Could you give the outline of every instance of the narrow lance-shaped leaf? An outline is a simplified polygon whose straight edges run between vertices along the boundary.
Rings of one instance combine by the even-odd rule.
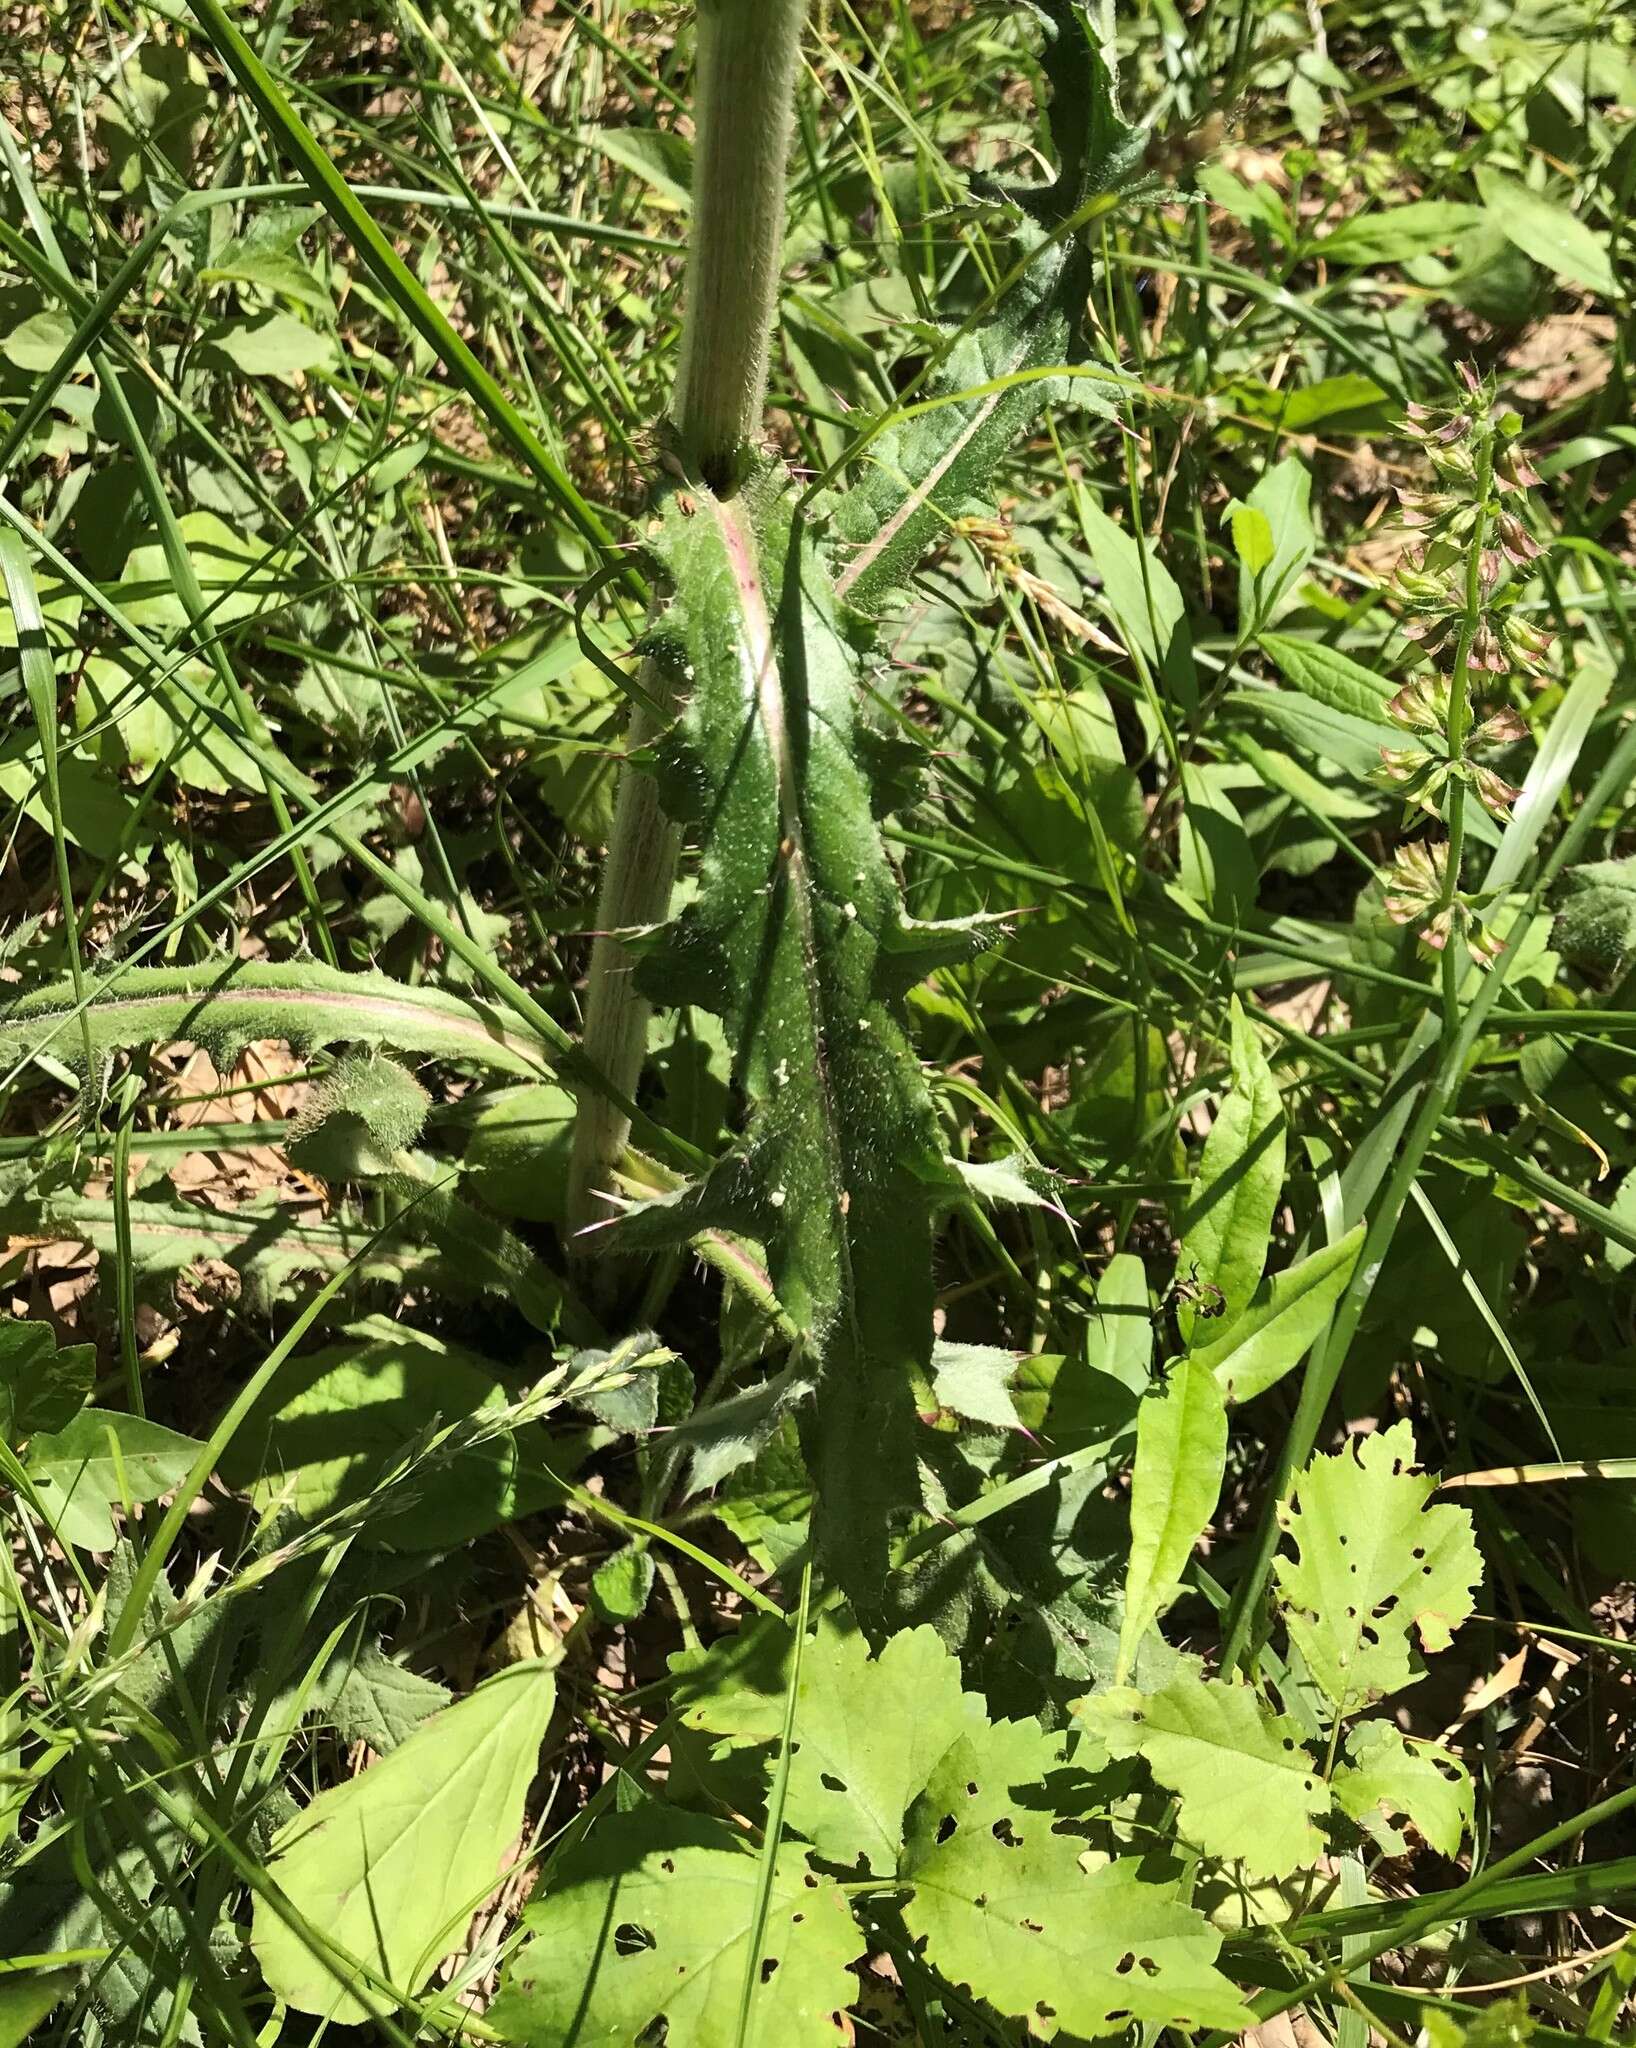
[[[1216,1506],[1225,1464],[1227,1421],[1221,1390],[1212,1372],[1191,1358],[1176,1366],[1164,1388],[1154,1390],[1142,1403],[1137,1422],[1137,1450],[1132,1479],[1131,1536],[1117,1672],[1121,1680],[1130,1669],[1143,1635],[1175,1594],[1194,1547]]]
[[[994,466],[1051,401],[1070,389],[1064,379],[1030,374],[1073,362],[1079,353],[1083,313],[1092,278],[1090,253],[1073,235],[1051,236],[1089,200],[1117,189],[1139,163],[1143,138],[1120,119],[1110,71],[1086,0],[1036,0],[1031,9],[1044,26],[1043,62],[1051,87],[1050,115],[1059,157],[1059,176],[1047,186],[1005,188],[1001,196],[1019,208],[1018,254],[1026,266],[993,311],[952,345],[924,397],[952,401],[888,427],[865,449],[860,480],[840,499],[835,529],[853,551],[838,575],[839,592],[854,610],[876,615],[971,498],[985,494]]]
[[[483,1002],[428,988],[413,988],[373,972],[346,973],[313,962],[286,966],[223,960],[178,968],[128,969],[90,985],[86,1018],[93,1058],[103,1062],[117,1050],[189,1038],[228,1058],[249,1042],[280,1037],[303,1051],[343,1042],[476,1064],[533,1079],[550,1066],[542,1041]],[[49,1049],[70,1060],[81,1056],[73,988],[66,980],[28,991],[0,1009],[0,1057],[9,1062]]]
[[[632,1245],[671,1242],[713,1225],[764,1244],[775,1293],[799,1333],[798,1361],[820,1387],[811,1451],[820,1499],[818,1534],[834,1573],[867,1608],[884,1582],[890,1518],[917,1498],[912,1438],[917,1392],[926,1395],[932,1331],[931,1234],[934,1205],[953,1188],[930,1095],[904,1025],[900,997],[929,964],[980,942],[979,930],[914,926],[882,844],[856,710],[860,695],[854,657],[840,634],[834,590],[780,480],[768,472],[730,499],[673,500],[661,544],[675,596],[655,635],[658,652],[692,670],[690,704],[664,752],[667,802],[707,827],[696,896],[675,926],[650,944],[641,979],[657,999],[709,1008],[725,1018],[749,1112],[744,1138],[705,1180],[633,1210],[616,1228]]]
[[[1189,1281],[1196,1265],[1199,1279],[1221,1295],[1184,1303],[1177,1313],[1182,1333],[1190,1345],[1224,1336],[1246,1309],[1263,1272],[1273,1219],[1282,1186],[1285,1158],[1285,1124],[1277,1086],[1254,1031],[1235,997],[1231,1014],[1232,1086],[1219,1111],[1204,1149],[1198,1187],[1190,1207],[1177,1272]]]

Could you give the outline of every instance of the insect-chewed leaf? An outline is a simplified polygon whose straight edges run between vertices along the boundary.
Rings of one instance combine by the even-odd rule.
[[[1233,1986],[1213,1968],[1221,1940],[1202,1916],[1180,1900],[1174,1884],[1143,1879],[1134,1858],[1089,1869],[1084,1835],[1061,1832],[1051,1779],[1062,1771],[1067,1737],[1046,1735],[1030,1720],[978,1728],[950,1748],[910,1815],[902,1876],[916,1887],[902,1914],[913,1936],[924,1938],[926,1963],[955,1984],[963,1984],[1003,2013],[1027,2017],[1031,2028],[1091,2038],[1122,2031],[1132,2022],[1239,2029],[1248,2019]]]
[[[1410,1744],[1390,1722],[1370,1719],[1347,1731],[1346,1760],[1332,1781],[1336,1801],[1389,1855],[1401,1854],[1407,1846],[1401,1823],[1408,1820],[1439,1854],[1454,1857],[1473,1815],[1473,1790],[1469,1773],[1461,1760],[1435,1744]]]
[[[959,1664],[929,1625],[898,1633],[872,1658],[863,1636],[826,1620],[803,1656],[796,1705],[797,1744],[791,1759],[785,1813],[788,1824],[809,1839],[825,1862],[889,1876],[897,1867],[905,1812],[951,1744],[984,1717],[981,1699],[962,1690]],[[739,1670],[722,1690],[708,1692],[687,1712],[687,1725],[726,1735],[771,1740],[780,1730],[787,1673],[787,1644],[784,1662],[767,1662],[750,1688]]]
[[[1468,1512],[1448,1504],[1426,1508],[1437,1481],[1413,1469],[1417,1450],[1407,1421],[1355,1442],[1334,1456],[1318,1456],[1299,1478],[1292,1505],[1280,1517],[1300,1554],[1275,1561],[1289,1632],[1322,1689],[1339,1710],[1354,1711],[1409,1684],[1420,1675],[1414,1651],[1443,1649],[1471,1611],[1483,1571]]]
[[[547,1898],[529,1907],[523,1918],[533,1937],[513,1959],[488,2018],[506,2039],[537,2048],[627,2048],[663,2018],[667,2048],[716,2048],[735,2039],[757,1899],[760,1857],[718,1822],[653,1805],[602,1820],[585,1843],[564,1855]],[[780,1853],[772,1881],[748,2034],[737,2036],[750,2048],[847,2039],[843,2016],[856,1990],[848,1968],[866,1945],[841,1890],[808,1872],[804,1855],[793,1846]]]
[[[928,394],[935,406],[886,430],[866,450],[861,478],[839,501],[836,532],[852,551],[837,580],[846,603],[865,615],[877,614],[970,499],[984,494],[995,466],[1050,400],[1060,401],[1071,387],[1046,372],[1075,360],[1092,273],[1088,251],[1073,238],[1054,234],[1089,198],[1118,189],[1139,163],[1144,139],[1119,117],[1110,69],[1084,0],[1040,0],[1033,9],[1045,28],[1043,59],[1052,88],[1051,117],[1059,158],[1059,176],[1047,186],[1007,189],[1004,196],[1022,209],[1019,255],[1026,266],[988,319],[952,346]],[[1073,386],[1082,402],[1089,385]]]
[[[749,1114],[743,1140],[703,1181],[631,1210],[613,1229],[632,1245],[674,1242],[713,1225],[765,1245],[771,1282],[819,1379],[812,1452],[821,1503],[818,1535],[832,1572],[867,1609],[884,1581],[891,1516],[917,1499],[913,1438],[916,1389],[924,1389],[931,1349],[931,1232],[934,1207],[953,1185],[932,1102],[900,1011],[900,961],[916,937],[877,827],[872,782],[857,745],[857,658],[840,634],[834,590],[795,514],[789,485],[769,470],[736,495],[673,505],[661,544],[675,595],[655,639],[693,674],[687,711],[664,747],[666,803],[703,825],[698,891],[679,921],[651,945],[640,974],[655,998],[707,1007],[725,1020]]]
[[[1117,1757],[1142,1756],[1157,1782],[1178,1796],[1182,1834],[1206,1854],[1242,1862],[1249,1876],[1278,1879],[1313,1861],[1322,1851],[1322,1840],[1312,1822],[1330,1811],[1330,1795],[1291,1719],[1269,1713],[1249,1686],[1205,1678],[1185,1667],[1152,1695],[1121,1687],[1085,1700],[1080,1715]]]

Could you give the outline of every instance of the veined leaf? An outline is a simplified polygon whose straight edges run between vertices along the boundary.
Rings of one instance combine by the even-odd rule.
[[[418,1991],[459,1939],[473,1910],[501,1876],[502,1861],[521,1828],[525,1798],[555,1699],[555,1680],[540,1664],[513,1666],[421,1725],[387,1756],[321,1794],[275,1836],[268,1872],[301,1914],[339,1947],[402,1993]],[[257,1895],[251,1940],[269,1987],[296,2009],[350,2025],[391,2007],[391,2000],[355,1975],[333,1970]]]
[[[984,1716],[981,1698],[963,1692],[959,1663],[929,1625],[897,1633],[874,1658],[861,1634],[824,1622],[803,1656],[796,1702],[798,1745],[790,1762],[785,1822],[808,1839],[824,1862],[885,1876],[897,1869],[905,1812],[949,1747]],[[753,1667],[754,1688],[741,1682],[707,1692],[686,1716],[688,1725],[719,1734],[771,1741],[781,1729],[786,1661]]]
[[[1227,1333],[1214,1342],[1195,1345],[1193,1359],[1216,1375],[1225,1399],[1241,1403],[1266,1390],[1299,1362],[1314,1341],[1349,1280],[1363,1243],[1364,1226],[1360,1224],[1336,1242],[1322,1247],[1262,1283]]]
[[[1469,1771],[1460,1759],[1433,1743],[1410,1744],[1388,1720],[1369,1720],[1358,1724],[1346,1733],[1346,1760],[1334,1776],[1333,1789],[1337,1803],[1368,1832],[1387,1855],[1400,1855],[1408,1845],[1400,1823],[1407,1819],[1440,1855],[1455,1857],[1473,1815],[1473,1791]]]
[[[1183,1338],[1191,1344],[1223,1340],[1245,1311],[1262,1275],[1285,1166],[1285,1120],[1277,1087],[1255,1031],[1235,997],[1231,1010],[1231,1087],[1217,1115],[1204,1148],[1197,1190],[1191,1202],[1178,1261],[1178,1276],[1191,1282],[1195,1265],[1200,1280],[1219,1289],[1223,1298],[1217,1317],[1204,1314],[1210,1300],[1184,1301],[1177,1314]]]
[[[985,496],[994,466],[1048,404],[1095,387],[1038,374],[1074,362],[1079,353],[1083,311],[1092,276],[1089,252],[1076,238],[1052,235],[1091,199],[1115,192],[1139,164],[1143,140],[1119,116],[1110,66],[1086,0],[1035,0],[1032,10],[1044,28],[1043,63],[1052,88],[1051,118],[1059,159],[1059,175],[1049,186],[1008,189],[1004,196],[1022,209],[1018,246],[1023,267],[991,314],[951,347],[926,396],[951,401],[887,428],[865,449],[863,474],[835,508],[835,532],[851,553],[839,570],[836,586],[850,608],[877,615],[929,548],[944,537],[969,500]]]
[[[1316,244],[1313,252],[1328,261],[1352,266],[1402,262],[1447,248],[1481,219],[1482,209],[1468,204],[1437,200],[1423,200],[1354,214]]]
[[[230,1066],[245,1043],[283,1038],[299,1051],[350,1043],[473,1063],[503,1072],[536,1079],[549,1065],[543,1042],[481,1001],[427,988],[413,988],[372,972],[347,973],[311,962],[287,966],[226,960],[179,968],[130,968],[93,985],[88,1010],[93,1056],[103,1061],[117,1050],[187,1039],[207,1046],[219,1067]],[[0,1057],[10,1062],[50,1049],[66,1060],[80,1055],[72,987],[66,980],[29,991],[0,1009]]]
[[[800,1335],[801,1357],[819,1387],[811,1450],[820,1499],[817,1534],[835,1575],[866,1608],[885,1582],[891,1518],[918,1499],[914,1452],[916,1393],[930,1391],[932,1210],[959,1185],[945,1158],[933,1104],[904,1024],[901,995],[934,963],[980,946],[982,926],[922,927],[909,920],[881,840],[857,721],[858,679],[830,581],[792,512],[792,493],[768,472],[734,497],[672,505],[661,544],[675,595],[655,643],[692,672],[690,703],[666,748],[663,774],[669,806],[708,823],[695,899],[650,950],[640,977],[655,999],[706,1008],[724,1017],[749,1115],[744,1138],[703,1181],[636,1207],[613,1228],[633,1246],[677,1242],[714,1226],[764,1245],[774,1292]]]
[[[1554,201],[1487,165],[1479,165],[1474,175],[1487,213],[1509,242],[1559,278],[1610,299],[1617,297],[1618,289],[1606,238],[1582,220],[1565,204]]]
[[[1272,619],[1315,551],[1316,537],[1310,514],[1311,474],[1296,456],[1289,456],[1263,476],[1244,503],[1235,503],[1229,510],[1235,546],[1240,552],[1239,597],[1239,633],[1243,639]],[[1243,544],[1247,538],[1251,543],[1247,553]]]
[[[25,1465],[55,1530],[63,1541],[95,1551],[110,1550],[116,1540],[111,1508],[125,1503],[136,1505],[157,1499],[182,1481],[200,1447],[196,1441],[133,1414],[84,1408],[60,1430],[34,1436]]]
[[[961,1737],[945,1756],[910,1816],[902,1877],[916,1887],[902,1914],[931,1967],[1003,2012],[1086,2039],[1123,2031],[1135,2020],[1160,2026],[1240,2028],[1246,2015],[1234,1987],[1213,1968],[1221,1939],[1201,1915],[1179,1899],[1175,1884],[1142,1879],[1135,1858],[1086,1870],[1086,1841],[1079,1833],[1060,1833],[1047,1781],[1064,1766],[1065,1740],[1028,1720],[983,1727]]]
[[[1330,1812],[1330,1793],[1303,1744],[1301,1727],[1288,1717],[1271,1714],[1248,1685],[1205,1678],[1186,1667],[1154,1694],[1121,1687],[1083,1701],[1080,1717],[1116,1757],[1142,1756],[1156,1781],[1179,1797],[1181,1833],[1204,1854],[1242,1863],[1250,1877],[1275,1879],[1312,1864],[1324,1846],[1314,1821]]]
[[[1404,1420],[1383,1433],[1356,1439],[1336,1456],[1317,1456],[1297,1482],[1293,1503],[1279,1517],[1299,1554],[1274,1561],[1288,1631],[1318,1683],[1338,1709],[1352,1712],[1416,1680],[1415,1651],[1446,1649],[1454,1631],[1470,1615],[1483,1571],[1467,1511],[1451,1505],[1426,1506],[1438,1482],[1415,1469],[1416,1449],[1410,1424]]]
[[[1130,1547],[1118,1660],[1120,1677],[1132,1667],[1142,1637],[1173,1597],[1195,1546],[1217,1504],[1225,1465],[1227,1421],[1221,1390],[1212,1372],[1194,1356],[1177,1365],[1162,1388],[1156,1388],[1142,1401],[1137,1420],[1137,1449],[1132,1479]]]
[[[1390,724],[1385,708],[1393,694],[1394,686],[1348,656],[1317,641],[1265,631],[1258,636],[1258,645],[1272,658],[1287,682],[1330,710],[1386,727]]]
[[[554,1867],[550,1892],[523,1914],[532,1937],[512,1960],[488,2018],[507,2040],[535,2048],[627,2048],[663,2018],[667,2048],[720,2048],[740,2037],[747,2048],[844,2041],[850,2036],[842,2019],[856,1992],[849,1967],[866,1945],[842,1891],[812,1874],[798,1845],[785,1845],[774,1869],[763,1938],[761,1972],[747,2036],[736,2036],[749,1940],[753,1937],[760,1856],[719,1822],[652,1805],[605,1819]]]

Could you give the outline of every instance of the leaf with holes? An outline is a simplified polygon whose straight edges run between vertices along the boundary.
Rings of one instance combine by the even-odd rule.
[[[1270,1712],[1249,1686],[1206,1678],[1186,1666],[1156,1692],[1145,1695],[1127,1687],[1092,1696],[1081,1704],[1081,1718],[1116,1758],[1142,1757],[1156,1781],[1179,1798],[1179,1828],[1188,1841],[1208,1855],[1241,1862],[1250,1877],[1275,1879],[1312,1864],[1324,1847],[1314,1821],[1330,1812],[1330,1796],[1305,1747],[1298,1723]]]
[[[667,2048],[717,2048],[738,2038],[746,2048],[783,2048],[790,2043],[844,2042],[851,2037],[843,2016],[857,1991],[849,1967],[867,1946],[840,1888],[813,1875],[795,1844],[782,1850],[774,1870],[748,2032],[740,2037],[737,2026],[756,1911],[760,1852],[714,1820],[651,1804],[605,1818],[554,1866],[551,1890],[522,1916],[531,1938],[512,1959],[487,2020],[507,2039],[531,2048],[628,2048],[662,2021]]]
[[[1340,1454],[1317,1457],[1299,1478],[1292,1503],[1279,1516],[1299,1555],[1277,1559],[1275,1568],[1289,1633],[1327,1697],[1342,1711],[1353,1711],[1401,1689],[1422,1675],[1417,1652],[1442,1650],[1472,1611],[1483,1570],[1468,1511],[1446,1504],[1426,1507],[1438,1482],[1414,1469],[1417,1448],[1406,1420],[1377,1435],[1354,1439]]]
[[[1472,1821],[1473,1791],[1469,1773],[1460,1759],[1434,1743],[1410,1743],[1387,1721],[1371,1720],[1356,1725],[1346,1733],[1345,1760],[1332,1781],[1336,1803],[1365,1829],[1387,1855],[1401,1855],[1408,1846],[1402,1823],[1409,1822],[1433,1849],[1445,1856],[1455,1856]]]
[[[898,1633],[872,1658],[863,1635],[826,1620],[803,1655],[797,1699],[796,1738],[789,1773],[785,1821],[808,1839],[824,1862],[885,1876],[896,1870],[906,1810],[952,1742],[984,1717],[981,1699],[962,1691],[959,1663],[929,1625]],[[787,1665],[767,1663],[752,1692],[739,1683],[704,1698],[687,1713],[688,1724],[722,1734],[770,1741],[781,1726]]]
[[[1066,1766],[1067,1736],[1044,1734],[1033,1720],[976,1729],[953,1744],[910,1814],[901,1876],[915,1888],[902,1910],[930,1968],[1007,2014],[1025,2018],[1032,2030],[1092,2038],[1122,2031],[1134,2021],[1160,2026],[1241,2028],[1249,2019],[1233,1986],[1213,1968],[1221,1938],[1169,1883],[1144,1880],[1133,1860],[1085,1867],[1093,1858],[1083,1834],[1059,1832],[1058,1789],[1074,1812],[1089,1803],[1080,1775]]]

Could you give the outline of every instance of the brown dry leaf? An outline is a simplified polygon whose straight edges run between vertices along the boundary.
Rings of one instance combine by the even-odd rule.
[[[1509,368],[1526,373],[1510,386],[1514,396],[1554,408],[1598,390],[1607,380],[1617,325],[1612,316],[1584,311],[1550,315],[1531,328],[1506,356]]]

